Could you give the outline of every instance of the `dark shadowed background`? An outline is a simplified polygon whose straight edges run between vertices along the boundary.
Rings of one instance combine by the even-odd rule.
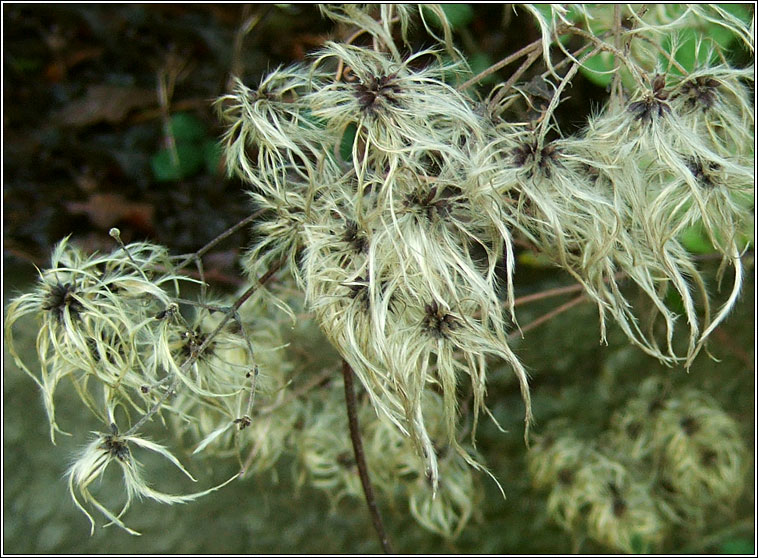
[[[226,177],[216,141],[222,131],[210,104],[226,91],[232,73],[252,85],[268,69],[300,59],[329,38],[344,38],[346,31],[322,20],[315,5],[288,5],[45,5],[3,4],[4,302],[35,279],[34,265],[45,266],[53,245],[67,234],[87,250],[113,248],[108,229],[118,226],[125,242],[145,239],[166,245],[175,253],[191,252],[250,213],[243,183]],[[144,502],[131,509],[126,521],[144,534],[135,538],[114,527],[98,527],[91,538],[87,519],[72,504],[63,475],[91,425],[79,412],[78,400],[61,395],[60,421],[78,435],[51,446],[43,405],[32,381],[19,372],[4,352],[3,419],[3,551],[9,553],[372,553],[380,551],[362,501],[346,500],[332,510],[321,491],[294,485],[291,462],[283,462],[274,473],[233,485],[192,504],[170,507]],[[562,414],[589,425],[602,423],[618,403],[633,394],[639,380],[657,369],[711,393],[742,426],[746,441],[754,440],[753,290],[754,272],[751,264],[743,301],[727,323],[714,333],[711,349],[719,364],[701,355],[688,375],[683,369],[666,370],[628,345],[622,334],[612,329],[607,347],[598,344],[597,310],[583,305],[529,333],[516,347],[532,374],[535,414],[541,423]],[[478,436],[479,448],[509,497],[504,502],[492,481],[484,480],[487,496],[477,515],[458,541],[451,544],[422,530],[402,507],[394,510],[381,502],[396,549],[403,553],[562,553],[572,550],[572,539],[546,518],[544,496],[529,488],[522,432],[501,433],[488,423]],[[475,5],[472,19],[455,38],[474,66],[494,62],[540,36],[524,15],[503,5]],[[753,541],[754,486],[748,486],[736,509],[710,522],[707,532],[680,531],[668,544],[667,551],[719,552],[734,541]],[[206,277],[218,290],[242,284],[238,258],[249,236],[243,230],[206,257]],[[578,75],[557,117],[570,129],[604,98],[606,92]],[[518,390],[506,370],[495,371],[487,391],[495,416],[516,424],[523,411]],[[556,270],[537,267],[519,273],[519,294],[571,283]],[[235,463],[192,463],[219,480],[234,472]],[[525,308],[519,319],[525,323],[556,306],[550,301]],[[27,351],[33,351],[36,332],[31,325],[18,333]],[[581,552],[608,552],[587,541]],[[168,155],[172,141],[180,156],[178,164]],[[717,264],[704,262],[713,282]],[[247,35],[240,32],[246,23],[257,23]]]

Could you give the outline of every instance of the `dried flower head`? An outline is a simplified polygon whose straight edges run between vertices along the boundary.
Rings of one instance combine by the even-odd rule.
[[[49,269],[41,271],[37,289],[14,300],[7,309],[5,328],[9,351],[19,367],[32,377],[42,390],[51,426],[51,438],[59,428],[55,420],[55,390],[64,378],[72,381],[82,395],[84,403],[97,415],[104,418],[103,405],[94,399],[93,380],[99,385],[108,386],[106,398],[134,397],[126,393],[152,381],[142,373],[141,356],[147,331],[159,309],[170,305],[171,295],[165,289],[167,285],[175,287],[183,278],[174,274],[165,249],[154,245],[133,244],[107,255],[86,256],[65,238],[55,249]],[[35,374],[17,352],[13,340],[13,327],[16,321],[33,314],[40,324],[36,345],[40,370]]]
[[[145,439],[132,435],[120,435],[115,424],[111,423],[111,432],[107,434],[92,432],[96,437],[85,447],[68,472],[69,490],[75,504],[88,518],[91,524],[91,534],[94,534],[95,520],[84,505],[90,505],[103,514],[110,522],[135,535],[140,534],[127,526],[120,520],[129,508],[135,496],[140,499],[144,497],[169,505],[189,502],[216,490],[235,479],[236,475],[220,485],[204,491],[185,495],[172,495],[157,491],[149,486],[142,475],[141,465],[134,456],[131,447],[146,449],[162,455],[194,482],[193,477],[165,447]],[[91,485],[103,476],[110,463],[116,463],[121,469],[126,493],[126,501],[120,511],[116,513],[106,508],[91,491]]]
[[[632,468],[607,456],[594,446],[565,433],[567,425],[555,422],[530,450],[529,469],[535,488],[551,490],[548,499],[548,515],[569,532],[586,532],[589,537],[604,545],[625,552],[648,552],[658,547],[667,533],[668,524],[660,513],[649,482],[635,475]]]
[[[661,480],[667,484],[672,491],[686,500],[688,508],[730,505],[742,492],[745,480],[745,474],[749,461],[745,444],[740,435],[737,423],[723,411],[711,397],[697,390],[688,390],[665,401],[655,423],[653,442],[661,459]]]

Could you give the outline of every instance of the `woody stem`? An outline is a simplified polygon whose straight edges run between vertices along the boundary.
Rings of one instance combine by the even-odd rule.
[[[381,543],[383,549],[386,554],[394,554],[392,546],[384,528],[380,512],[376,502],[367,467],[359,430],[356,397],[353,382],[353,372],[349,364],[343,358],[342,371],[344,381],[345,397],[349,427],[356,462],[366,501],[373,524]]]

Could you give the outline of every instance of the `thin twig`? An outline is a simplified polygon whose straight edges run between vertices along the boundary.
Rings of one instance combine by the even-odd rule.
[[[263,214],[265,210],[262,209],[255,212],[223,232],[208,243],[196,252],[187,256],[185,260],[180,263],[177,267],[177,269],[182,269],[192,261],[195,260],[200,260],[202,256],[219,243],[250,223]]]
[[[577,57],[587,50],[593,45],[588,43],[583,45],[573,52],[570,55],[553,65],[553,70],[556,71],[566,66],[569,62],[576,61]],[[540,76],[542,79],[546,79],[552,72],[549,70],[545,70]]]
[[[621,98],[622,93],[620,77],[620,69],[621,61],[617,59],[614,59],[614,73],[611,86],[612,95],[612,102],[620,105],[622,97]],[[613,30],[614,38],[614,45],[616,49],[621,50],[622,15],[621,6],[615,4],[614,9],[614,26]]]
[[[236,316],[239,309],[242,305],[247,300],[280,269],[282,265],[282,261],[278,261],[271,265],[265,274],[241,295],[229,309],[214,331],[208,335],[198,349],[192,353],[182,365],[181,369],[184,373],[195,363],[230,319]],[[139,419],[124,435],[132,435],[138,431],[140,427],[144,424],[160,409],[162,405],[172,394],[176,388],[180,377],[176,374],[172,380],[171,384],[161,397],[146,414]]]
[[[176,84],[183,79],[188,74],[187,60],[181,56],[169,51],[165,65],[157,72],[157,93],[163,126],[164,132],[164,139],[171,157],[172,162],[175,166],[179,166],[179,161],[175,138],[172,130],[170,116],[170,106],[173,96]]]
[[[586,38],[592,42],[602,50],[611,52],[617,56],[629,69],[632,76],[642,90],[646,87],[640,68],[623,53],[611,45],[603,41],[603,40],[584,30],[573,25],[570,30]]]
[[[671,54],[659,44],[644,36],[637,37],[655,47],[658,52],[667,59],[670,64],[677,68],[681,75],[686,76],[688,72]]]
[[[144,424],[154,415],[159,411],[163,404],[173,393],[176,388],[179,381],[179,376],[175,374],[172,379],[170,384],[167,389],[150,409],[130,428],[122,436],[131,436],[137,433],[142,426]]]
[[[491,102],[490,106],[496,106],[505,95],[511,87],[523,74],[543,53],[539,50],[538,50],[531,53],[518,69],[513,73],[498,92]]]
[[[525,46],[476,75],[457,87],[457,91],[462,91],[474,84],[484,79],[493,73],[508,65],[514,61],[536,50],[541,51],[542,39],[540,38]],[[555,31],[556,35],[561,35],[569,26],[565,24],[561,24]]]
[[[248,17],[249,9],[249,5],[244,5],[242,11],[243,18],[246,18],[235,34],[233,46],[230,76],[227,85],[227,91],[233,90],[233,77],[241,77],[244,69],[244,63],[242,55],[242,50],[245,37],[270,14],[274,6],[270,5],[257,11],[254,15]]]
[[[126,255],[129,260],[132,264],[142,276],[144,280],[149,281],[144,271],[136,262],[132,257],[130,252],[122,240],[120,236],[120,231],[117,227],[110,228],[109,235],[114,238]]]
[[[258,438],[255,443],[238,474],[238,477],[243,478],[251,466],[256,456],[259,452],[263,444],[272,425],[272,419],[269,417],[262,430],[258,432]]]
[[[538,148],[542,148],[543,141],[548,130],[551,116],[561,100],[561,94],[565,88],[570,83],[574,76],[578,71],[584,61],[593,56],[601,50],[600,47],[597,47],[584,55],[581,59],[574,63],[566,74],[562,79],[558,87],[555,91],[547,108],[541,117],[541,128],[538,137]]]
[[[560,287],[558,287],[518,297],[514,301],[514,306],[518,306],[532,302],[579,291],[584,290],[584,285],[577,283],[576,284]],[[614,276],[614,280],[618,281],[626,276],[626,272],[617,272]],[[608,278],[604,281],[608,282]]]
[[[490,75],[506,66],[525,55],[531,53],[541,45],[541,38],[529,44],[489,67],[455,88],[459,91],[462,91],[474,84],[486,78]]]
[[[558,315],[587,300],[584,294],[583,294],[541,316],[520,329],[519,331],[515,331],[509,335],[509,338],[514,339],[527,331],[531,330],[548,321]]]
[[[259,435],[259,439],[253,447],[247,457],[238,475],[242,477],[247,473],[255,457],[259,452],[267,432],[271,426],[271,417],[266,417],[271,413],[303,395],[318,385],[332,375],[333,371],[323,371],[321,374],[299,388],[280,401],[259,409],[256,413],[256,419],[261,418],[267,418],[266,423]]]
[[[554,288],[518,297],[514,301],[514,306],[520,306],[531,302],[562,295],[572,293],[583,290],[584,286],[578,283],[577,284],[561,287]]]
[[[383,549],[386,554],[395,554],[383,525],[380,512],[376,502],[367,467],[359,430],[356,398],[353,383],[353,372],[349,364],[343,358],[342,372],[344,380],[345,397],[349,427],[356,462],[365,497],[374,527],[379,537]]]

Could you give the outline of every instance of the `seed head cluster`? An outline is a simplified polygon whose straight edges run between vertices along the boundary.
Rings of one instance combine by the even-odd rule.
[[[642,382],[638,395],[628,400],[612,417],[610,427],[593,442],[578,438],[564,419],[548,425],[529,452],[529,470],[533,486],[548,493],[548,514],[563,528],[574,533],[585,533],[594,540],[622,552],[649,552],[659,548],[667,533],[683,524],[701,529],[708,514],[731,507],[742,492],[750,458],[735,421],[724,412],[716,401],[701,391],[692,389],[676,390],[664,378],[652,377]]]
[[[187,320],[180,310],[180,287],[195,281],[177,273],[166,248],[146,243],[126,244],[110,253],[86,255],[66,239],[55,247],[50,268],[41,272],[36,289],[15,299],[7,308],[5,331],[9,352],[16,362],[40,387],[50,423],[50,438],[63,431],[56,419],[56,390],[62,382],[70,382],[89,411],[104,424],[106,433],[96,433],[68,471],[70,495],[95,526],[90,510],[96,509],[113,523],[136,535],[120,518],[136,496],[171,504],[190,501],[217,488],[186,495],[173,495],[153,490],[144,478],[134,449],[158,452],[192,478],[168,449],[143,437],[138,428],[156,413],[183,414],[171,399],[176,392],[187,392],[207,404],[223,396],[250,396],[250,381],[245,377],[253,369],[251,344],[238,332],[223,329],[210,340],[209,320],[223,310],[204,304],[196,308],[195,318]],[[95,480],[99,479],[112,462],[122,470],[127,499],[120,513],[114,514],[90,491]],[[34,373],[14,345],[14,325],[29,316],[39,320],[36,341],[39,371]],[[120,435],[116,420],[129,422],[133,416],[139,417],[128,431]]]
[[[238,458],[244,474],[268,471],[286,454],[299,465],[295,480],[326,490],[334,503],[363,491],[344,424],[341,381],[333,377],[343,359],[356,374],[365,393],[359,408],[369,467],[377,490],[391,498],[401,491],[411,513],[423,527],[450,539],[462,531],[483,495],[473,470],[488,472],[474,448],[480,415],[494,416],[486,404],[487,376],[495,360],[513,370],[524,405],[525,439],[529,441],[532,412],[528,373],[507,341],[518,329],[515,299],[516,245],[528,246],[575,279],[597,308],[602,342],[612,321],[635,346],[667,365],[690,365],[738,301],[744,278],[745,233],[754,212],[754,145],[753,68],[733,68],[715,42],[697,41],[694,70],[681,67],[675,31],[707,23],[720,26],[752,52],[753,38],[745,23],[718,5],[625,7],[523,5],[539,27],[543,42],[524,55],[531,64],[541,57],[545,71],[526,84],[506,81],[484,98],[463,82],[474,74],[452,43],[452,28],[442,6],[320,5],[322,16],[357,30],[346,42],[327,41],[303,62],[272,70],[253,88],[240,81],[215,104],[226,127],[222,140],[228,172],[244,180],[253,206],[260,211],[244,266],[253,282],[280,271],[276,283],[234,300],[204,296],[194,303],[179,296],[189,280],[164,248],[147,243],[122,244],[110,254],[86,255],[64,238],[35,289],[10,303],[4,327],[10,355],[42,390],[53,439],[56,433],[55,394],[60,381],[71,381],[85,404],[103,424],[69,470],[70,494],[94,524],[92,509],[133,534],[120,518],[136,496],[171,504],[190,501],[219,487],[179,497],[156,491],[145,482],[137,455],[145,450],[160,454],[194,480],[169,449],[145,438],[140,430],[155,417],[195,444],[195,454]],[[637,552],[658,548],[672,523],[688,517],[700,522],[709,506],[725,505],[742,490],[745,449],[732,419],[699,390],[662,396],[658,384],[647,382],[619,413],[598,445],[548,427],[530,452],[529,469],[535,487],[550,491],[547,510],[560,525],[620,551]],[[555,114],[574,78],[596,56],[614,56],[609,99],[573,134],[564,133]],[[697,259],[683,243],[682,236],[698,226],[722,262],[718,277],[732,282],[727,299],[717,309]],[[111,463],[123,472],[127,502],[118,514],[101,504],[91,489]],[[39,372],[33,372],[13,344],[14,323],[28,316],[37,317]],[[413,49],[410,30],[415,22],[434,40],[432,48]],[[585,47],[570,54],[559,33],[587,41]],[[553,61],[557,46],[567,57]]]
[[[617,323],[633,343],[666,364],[691,363],[737,300],[743,276],[739,235],[750,215],[753,184],[753,113],[747,85],[753,70],[736,70],[719,61],[686,75],[647,66],[647,50],[623,60],[634,86],[595,114],[580,133],[565,137],[550,118],[572,73],[558,80],[550,107],[536,122],[511,121],[507,108],[519,96],[493,97],[484,102],[450,85],[450,77],[465,71],[465,64],[439,47],[404,55],[383,24],[365,22],[354,7],[328,7],[323,12],[337,21],[351,20],[374,38],[371,46],[329,42],[305,64],[274,71],[254,91],[242,85],[218,102],[229,128],[225,138],[229,169],[252,186],[251,195],[258,207],[270,210],[256,227],[259,236],[246,261],[251,276],[258,276],[274,261],[285,261],[325,334],[358,375],[378,413],[411,438],[437,486],[437,458],[423,410],[430,391],[439,390],[445,410],[447,444],[464,456],[456,435],[463,378],[473,400],[473,438],[478,415],[485,410],[487,360],[498,357],[508,363],[520,381],[526,412],[527,433],[531,415],[527,373],[507,343],[507,329],[516,324],[513,289],[515,236],[525,240],[574,277],[598,308],[603,340],[609,318]],[[691,253],[678,240],[680,233],[699,222],[734,275],[730,298],[720,309],[711,312],[710,293]],[[687,349],[681,354],[675,347],[675,327],[683,316],[689,332]],[[662,12],[636,23],[645,32],[670,24]],[[666,299],[678,295],[683,310],[673,310]],[[687,18],[705,17],[702,10],[692,9]]]

